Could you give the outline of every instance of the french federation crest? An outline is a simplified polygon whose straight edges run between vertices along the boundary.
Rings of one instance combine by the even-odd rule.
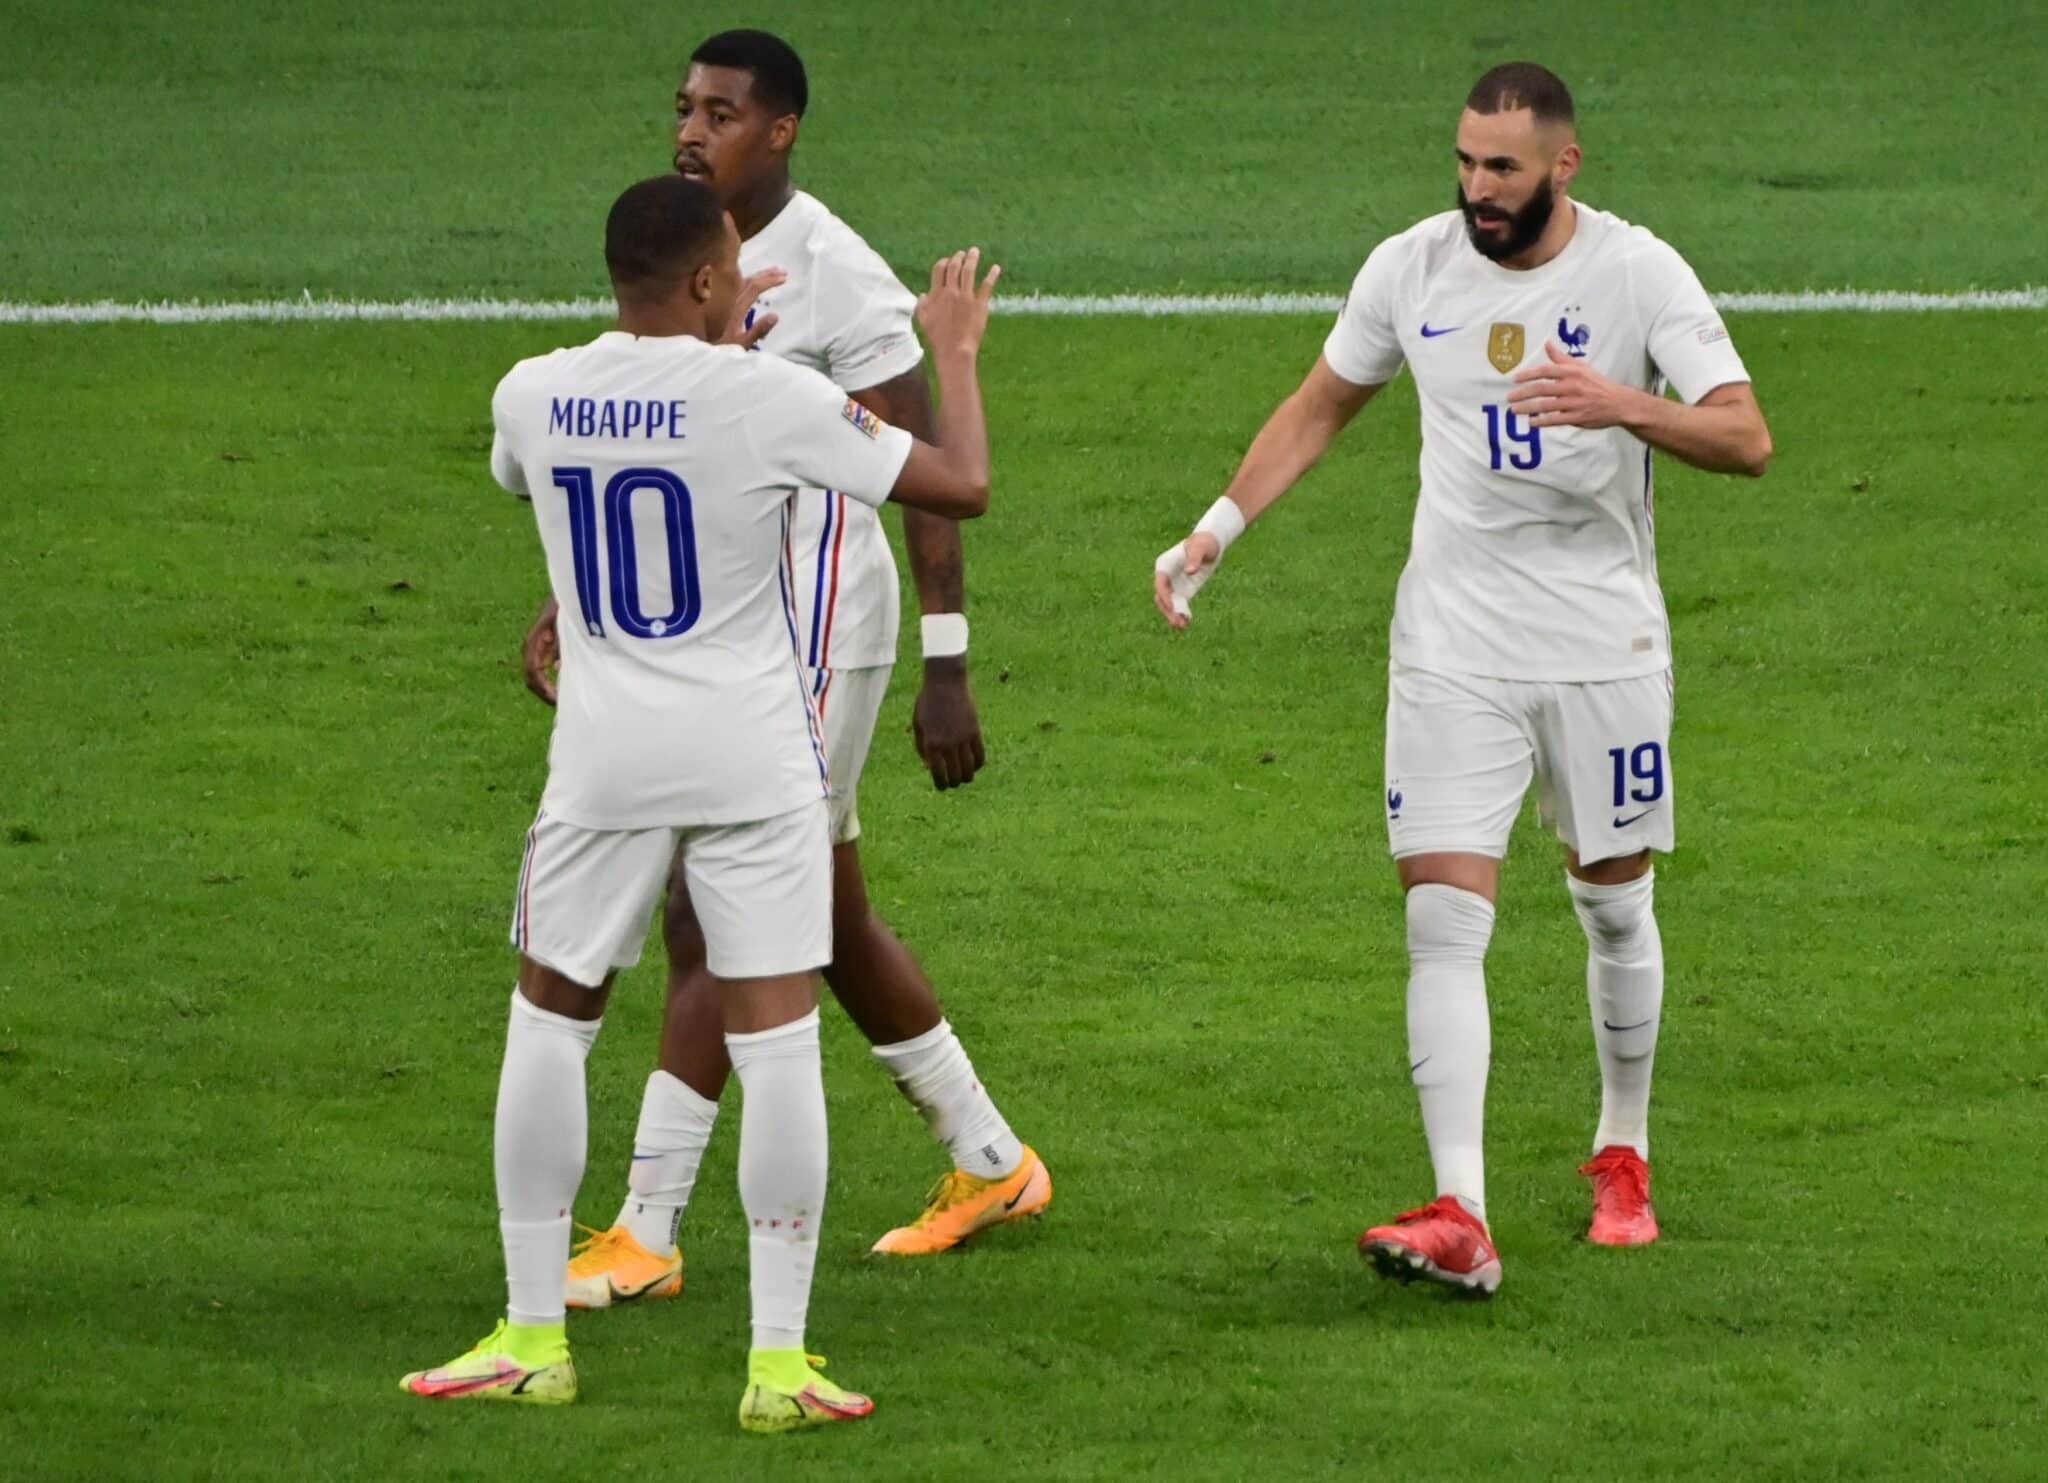
[[[1503,374],[1511,373],[1523,359],[1525,348],[1525,330],[1521,324],[1496,323],[1491,326],[1487,341],[1487,353],[1490,363]]]

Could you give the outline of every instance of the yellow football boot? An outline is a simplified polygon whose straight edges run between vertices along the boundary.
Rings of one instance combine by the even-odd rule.
[[[800,1349],[772,1350],[754,1349],[749,1355],[749,1383],[738,1408],[741,1429],[763,1435],[862,1419],[874,1412],[872,1399],[842,1388],[817,1373],[827,1363],[822,1357],[808,1356]]]
[[[482,1399],[537,1404],[565,1404],[577,1399],[577,1378],[562,1325],[514,1328],[502,1318],[492,1332],[465,1354],[441,1367],[405,1375],[400,1384],[407,1393],[431,1399]]]

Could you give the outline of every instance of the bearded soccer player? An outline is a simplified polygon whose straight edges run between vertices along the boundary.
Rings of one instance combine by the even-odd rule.
[[[571,1206],[585,1168],[585,1065],[617,970],[637,961],[649,913],[678,861],[695,902],[721,1012],[721,1039],[743,1085],[739,1183],[749,1226],[753,1340],[738,1419],[747,1431],[772,1432],[862,1418],[873,1403],[816,1375],[803,1343],[826,1186],[826,1116],[818,1046],[817,970],[832,957],[830,818],[817,705],[788,641],[796,597],[788,534],[798,489],[830,486],[872,506],[892,498],[963,518],[986,509],[989,459],[975,364],[997,273],[977,285],[978,252],[939,263],[920,310],[944,389],[941,448],[887,426],[817,372],[720,343],[740,289],[739,235],[715,192],[669,174],[629,187],[609,213],[604,252],[619,304],[616,327],[589,343],[518,363],[493,395],[492,474],[506,490],[532,500],[554,593],[572,614],[545,791],[526,845],[511,930],[520,957],[495,1114],[495,1169],[510,1300],[505,1319],[462,1357],[404,1378],[407,1391],[426,1398],[566,1403],[578,1392],[564,1326]]]
[[[1304,475],[1346,425],[1405,364],[1415,376],[1421,409],[1420,495],[1392,622],[1385,761],[1388,840],[1406,896],[1409,1058],[1436,1180],[1436,1199],[1362,1235],[1360,1251],[1385,1274],[1492,1293],[1502,1270],[1487,1222],[1481,1128],[1491,1040],[1483,970],[1508,834],[1532,779],[1565,851],[1566,886],[1589,943],[1588,992],[1604,1095],[1590,1162],[1593,1242],[1628,1247],[1658,1238],[1650,1191],[1648,1100],[1665,974],[1652,903],[1652,853],[1674,847],[1671,654],[1653,546],[1652,453],[1662,451],[1709,472],[1762,476],[1772,441],[1743,364],[1706,292],[1679,254],[1647,231],[1571,197],[1581,158],[1569,90],[1544,67],[1513,62],[1486,73],[1469,94],[1456,131],[1457,207],[1380,243],[1363,266],[1316,365],[1258,434],[1224,496],[1154,568],[1155,601],[1170,625],[1187,627],[1192,600],[1231,543]]]
[[[895,656],[899,600],[895,564],[878,513],[840,491],[818,490],[798,501],[791,534],[797,585],[795,642],[823,721],[831,780],[835,955],[824,977],[885,1068],[951,1155],[954,1164],[919,1217],[877,1241],[875,1251],[909,1256],[944,1251],[989,1226],[1042,1213],[1053,1193],[1045,1164],[1015,1136],[978,1077],[919,963],[870,905],[861,867],[856,793]],[[748,344],[821,373],[885,421],[921,437],[933,436],[933,410],[912,318],[913,299],[879,255],[822,204],[791,184],[790,161],[808,101],[808,79],[798,54],[773,34],[744,30],[717,34],[696,48],[677,95],[676,171],[717,191],[741,232],[740,263],[759,299],[741,303]],[[587,1309],[680,1293],[684,1264],[676,1238],[731,1070],[719,1032],[719,1002],[680,858],[663,918],[670,973],[659,1062],[645,1089],[623,1203],[611,1227],[586,1241],[570,1266],[570,1306]],[[924,616],[924,681],[914,709],[917,746],[940,789],[971,782],[984,756],[967,675],[961,539],[955,521],[906,507],[903,529]],[[552,701],[557,607],[551,599],[526,640],[527,683]]]

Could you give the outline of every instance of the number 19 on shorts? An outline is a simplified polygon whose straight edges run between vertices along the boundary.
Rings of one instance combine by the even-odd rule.
[[[1631,802],[1646,805],[1658,802],[1665,792],[1665,766],[1663,748],[1658,742],[1650,741],[1631,748],[1618,747],[1607,750],[1612,765],[1613,805],[1618,810]]]

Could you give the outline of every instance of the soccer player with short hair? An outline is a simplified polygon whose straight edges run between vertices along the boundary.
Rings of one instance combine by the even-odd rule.
[[[832,958],[830,812],[817,700],[791,646],[800,575],[790,555],[798,491],[829,487],[870,507],[892,499],[963,519],[986,509],[990,462],[975,364],[999,270],[977,285],[978,250],[940,261],[918,309],[944,393],[938,448],[887,425],[816,371],[721,343],[742,285],[738,233],[714,190],[671,174],[631,186],[610,210],[604,249],[618,304],[616,327],[587,344],[519,362],[494,392],[492,474],[506,490],[532,500],[554,593],[569,617],[546,787],[519,873],[511,935],[520,955],[496,1110],[494,1161],[510,1302],[505,1319],[466,1355],[403,1380],[417,1396],[559,1403],[575,1399],[577,1382],[564,1327],[572,1204],[585,1167],[585,1067],[617,970],[637,962],[648,916],[674,867],[688,883],[722,1020],[722,1041],[743,1086],[739,1187],[749,1225],[753,1336],[740,1425],[764,1433],[862,1417],[873,1403],[814,1374],[804,1352],[805,1322],[826,1189],[826,1118],[818,1044],[817,970]]]
[[[1306,473],[1355,415],[1406,364],[1416,379],[1421,413],[1420,495],[1392,622],[1385,762],[1387,829],[1407,904],[1409,1057],[1436,1179],[1437,1199],[1363,1235],[1360,1250],[1385,1273],[1492,1293],[1502,1270],[1486,1221],[1482,1128],[1491,1039],[1483,970],[1508,835],[1532,778],[1566,852],[1566,885],[1589,942],[1588,993],[1604,1098],[1586,1174],[1594,1186],[1593,1242],[1638,1245],[1659,1234],[1649,1196],[1648,1096],[1665,973],[1652,902],[1652,853],[1674,847],[1670,642],[1653,547],[1652,454],[1659,449],[1707,471],[1762,476],[1772,443],[1743,364],[1707,294],[1680,254],[1643,229],[1571,198],[1581,159],[1570,92],[1552,72],[1528,62],[1489,70],[1470,91],[1457,127],[1458,205],[1378,244],[1366,261],[1313,369],[1257,435],[1223,498],[1155,565],[1155,600],[1170,625],[1187,626],[1190,602],[1232,542]]]
[[[824,977],[883,1065],[951,1155],[954,1166],[914,1222],[882,1236],[875,1250],[906,1255],[944,1251],[987,1226],[1042,1213],[1053,1194],[1047,1167],[1009,1128],[948,1022],[923,968],[870,904],[859,857],[856,794],[895,657],[899,600],[896,567],[878,514],[840,490],[799,501],[792,528],[797,644],[821,713],[831,777],[835,956]],[[886,421],[929,438],[933,411],[911,315],[913,299],[880,256],[814,197],[794,188],[789,163],[808,104],[808,76],[795,50],[771,33],[742,29],[712,36],[696,48],[677,93],[676,171],[715,189],[738,225],[749,286],[768,285],[744,315],[758,349],[820,372]],[[670,975],[658,1067],[646,1084],[623,1203],[611,1227],[585,1242],[571,1266],[571,1304],[582,1309],[678,1294],[684,1282],[678,1234],[730,1070],[718,1030],[718,1006],[692,896],[679,861],[663,919]],[[913,716],[918,747],[940,789],[970,782],[984,757],[967,676],[961,540],[955,521],[906,507],[905,542],[924,613],[924,678]],[[527,683],[547,699],[556,643],[552,601],[526,640]]]

